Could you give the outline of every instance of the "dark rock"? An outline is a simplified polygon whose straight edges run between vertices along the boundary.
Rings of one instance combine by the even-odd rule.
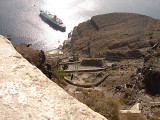
[[[143,75],[144,79],[143,81],[145,85],[146,90],[148,93],[155,94],[160,94],[160,50],[157,50],[159,51],[155,53],[152,57],[148,58],[148,60],[146,61],[142,70]]]
[[[112,63],[112,68],[113,68],[117,66],[118,66],[115,62],[113,65]]]
[[[98,73],[96,77],[103,77],[104,74],[101,72],[99,73]]]
[[[136,72],[137,74],[142,72],[142,68],[139,67],[139,69],[138,67]]]
[[[137,59],[145,56],[138,50],[131,50],[133,51],[128,51],[126,55],[128,58],[129,59],[133,59],[133,58]]]
[[[63,70],[64,70],[68,69],[68,65],[66,64],[63,65]]]
[[[119,61],[125,59],[137,59],[145,56],[138,50],[131,50],[124,52],[120,51],[114,52],[107,52],[105,56],[107,57],[104,59],[111,61]]]
[[[96,59],[86,59],[82,60],[81,65],[84,66],[89,66],[102,67],[104,66],[104,61],[102,59],[98,59],[94,58]]]
[[[116,90],[121,90],[122,89],[122,85],[118,85],[117,87],[116,85]]]
[[[49,68],[47,69],[46,63],[45,60],[46,60],[45,55],[43,51],[36,50],[32,50],[34,49],[28,47],[28,45],[24,44],[19,44],[21,45],[16,45],[15,48],[17,51],[18,52],[26,59],[33,65],[34,65],[41,70],[44,74],[50,78],[51,78],[51,73],[47,70],[49,69],[51,68]]]
[[[134,86],[131,84],[126,84],[127,89],[128,88],[132,88]]]
[[[50,71],[51,71],[51,65],[47,63],[46,66],[47,66],[47,70]]]

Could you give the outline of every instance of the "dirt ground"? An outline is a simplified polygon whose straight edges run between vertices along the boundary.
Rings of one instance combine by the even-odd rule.
[[[66,77],[70,80],[73,73],[73,77],[71,81],[71,82],[81,84],[94,83],[98,81],[100,79],[107,74],[110,76],[102,83],[99,86],[90,88],[84,88],[82,89],[91,90],[97,90],[101,92],[106,96],[104,97],[110,97],[115,98],[120,101],[122,101],[122,105],[121,109],[129,109],[136,103],[141,103],[140,110],[141,108],[142,113],[146,115],[147,116],[152,114],[154,110],[151,110],[151,104],[149,103],[155,103],[160,101],[160,97],[154,97],[147,94],[146,94],[144,89],[139,90],[137,87],[133,88],[134,87],[128,88],[127,89],[126,85],[132,83],[137,76],[137,70],[141,68],[142,68],[144,59],[127,59],[129,60],[124,60],[116,62],[110,61],[105,61],[106,66],[105,64],[106,69],[102,71],[92,72],[77,72],[78,69],[96,69],[96,67],[90,67],[92,66],[87,67],[81,66],[80,63],[73,64],[69,64],[68,69],[69,70],[75,70],[75,72],[69,72]],[[69,84],[64,88],[69,94],[70,94],[74,96],[80,95],[81,98],[81,92],[76,90],[80,88],[73,85]],[[64,60],[62,60],[63,63],[68,61],[69,56],[63,56]],[[117,87],[123,87],[121,88],[117,90]],[[85,58],[80,58],[80,60],[84,59]]]

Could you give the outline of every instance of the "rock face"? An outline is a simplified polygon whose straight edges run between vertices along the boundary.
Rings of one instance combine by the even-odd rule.
[[[160,21],[147,16],[137,14],[129,13],[112,13],[110,14],[100,15],[92,17],[91,19],[86,22],[79,24],[78,26],[74,28],[70,44],[71,44],[71,48],[74,53],[78,53],[92,57],[96,57],[125,58],[139,58],[144,56],[146,51],[147,51],[147,48],[152,47],[160,38]]]
[[[38,69],[32,65],[17,52],[8,40],[1,36],[0,37],[0,118],[3,120],[21,120],[23,119],[42,120],[46,119],[51,120],[86,120],[84,119],[93,120],[105,120],[105,118],[99,114],[93,111],[85,105],[81,103],[77,100],[65,92],[65,91],[50,80]]]
[[[15,48],[17,51],[18,52],[26,59],[33,65],[34,65],[38,68],[46,75],[50,78],[51,78],[51,75],[48,69],[47,68],[46,63],[45,59],[46,61],[45,55],[43,51],[35,50],[34,51],[31,47],[30,49],[26,44],[19,44],[21,45],[16,45]]]
[[[155,54],[146,60],[144,65],[143,70],[144,82],[147,92],[153,94],[160,94],[160,48]]]
[[[81,63],[82,66],[89,66],[102,67],[104,66],[104,62],[103,59],[83,59]]]

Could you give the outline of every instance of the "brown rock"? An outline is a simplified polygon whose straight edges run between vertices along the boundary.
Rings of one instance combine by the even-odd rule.
[[[34,65],[38,68],[46,75],[50,78],[51,76],[48,70],[47,71],[47,67],[45,61],[46,60],[45,55],[43,51],[35,50],[31,48],[27,47],[29,46],[25,44],[19,44],[21,45],[16,45],[15,48],[17,51],[18,52],[26,59],[33,65]]]
[[[100,15],[92,17],[91,20],[89,20],[85,22],[80,24],[76,27],[74,28],[71,40],[71,48],[73,52],[78,53],[92,57],[108,57],[108,53],[113,54],[119,54],[121,58],[122,57],[127,58],[136,58],[143,57],[145,52],[146,52],[147,48],[153,47],[153,46],[160,38],[160,21],[147,16],[137,14],[127,13],[112,13],[110,14]],[[130,54],[130,52],[131,52],[136,54]],[[138,52],[138,56],[136,56],[137,54]]]
[[[143,71],[144,81],[145,86],[148,93],[155,94],[160,94],[160,50],[158,50],[158,52],[151,57],[146,60],[142,71]]]

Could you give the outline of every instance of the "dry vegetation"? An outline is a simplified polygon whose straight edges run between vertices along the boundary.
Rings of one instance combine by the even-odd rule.
[[[59,66],[58,63],[57,65],[58,61],[57,59],[50,59],[48,56],[47,61],[47,63],[51,65],[51,68],[52,76],[51,80],[56,83],[63,88],[67,86],[69,84],[63,79],[66,75],[66,74],[63,70],[59,70]]]
[[[135,114],[127,113],[125,114],[120,114],[120,120],[146,120],[145,116],[141,114]]]
[[[112,98],[106,98],[103,93],[103,92],[96,90],[89,89],[77,88],[76,92],[77,91],[78,91],[82,94],[80,95],[76,95],[76,94],[74,95],[78,100],[82,102],[95,111],[101,114],[110,120],[120,120],[119,115],[120,103],[116,100]]]
[[[116,99],[110,97],[108,98],[104,96],[103,92],[96,90],[90,89],[78,88],[75,90],[79,92],[78,94],[74,94],[74,98],[75,97],[80,101],[82,102],[95,111],[101,114],[107,118],[109,120],[145,120],[145,116],[141,114],[134,114],[128,113],[124,114],[120,114],[119,111],[121,107],[121,106],[120,102]],[[155,120],[154,118],[153,120]]]
[[[117,65],[113,67],[112,66],[107,69],[104,73],[104,75],[106,74],[110,74],[106,81],[102,83],[102,84],[95,88],[85,89],[87,88],[81,88],[69,85],[63,79],[64,76],[66,76],[65,72],[58,69],[57,62],[56,58],[55,60],[51,59],[53,60],[49,61],[51,65],[52,76],[52,80],[62,87],[66,89],[69,93],[80,101],[82,102],[95,111],[101,114],[109,120],[144,120],[146,119],[144,115],[142,114],[133,114],[129,113],[125,114],[120,114],[119,111],[121,109],[128,109],[135,103],[137,99],[136,92],[134,88],[123,88],[117,92],[119,93],[115,95],[115,90],[116,86],[123,85],[123,86],[128,83],[130,83],[131,79],[135,77],[137,68],[141,66],[142,60],[125,60],[121,62],[115,64],[117,64]],[[154,116],[149,117],[149,120],[157,120],[159,119],[158,112],[153,115]],[[93,80],[88,79],[84,79],[84,83],[89,83]],[[87,73],[85,73],[81,72],[77,74],[80,76]],[[71,91],[67,90],[71,87]],[[71,73],[66,75],[71,76]]]
[[[153,116],[151,116],[150,115],[149,120],[160,120],[160,110],[158,110],[154,112]]]

